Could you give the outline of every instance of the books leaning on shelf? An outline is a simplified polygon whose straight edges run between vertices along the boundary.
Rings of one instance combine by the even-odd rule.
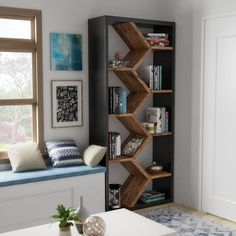
[[[119,133],[113,132],[109,132],[108,134],[109,154],[109,159],[111,160],[116,158],[120,156],[121,154],[121,135]]]
[[[151,46],[161,46],[166,47],[164,46],[169,46],[170,44],[168,37],[168,34],[164,33],[144,33],[144,36]]]
[[[154,123],[154,133],[157,133],[168,132],[169,128],[169,112],[165,110],[167,109],[164,107],[148,107],[146,110],[146,121],[149,123]]]
[[[124,88],[120,87],[109,87],[109,114],[120,114],[127,113],[127,92]]]
[[[147,190],[149,191],[144,191],[140,198],[140,201],[147,203],[157,202],[165,199],[165,194],[163,193],[158,192],[154,190]]]
[[[161,90],[163,88],[162,83],[163,66],[161,65],[149,65],[144,67],[143,67],[140,73],[143,78],[144,81],[151,90]]]

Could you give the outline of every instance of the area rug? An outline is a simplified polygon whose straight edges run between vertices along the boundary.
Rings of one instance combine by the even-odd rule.
[[[205,236],[211,235],[209,236],[236,236],[236,231],[227,227],[194,215],[183,211],[174,207],[163,207],[163,208],[151,210],[139,213],[140,214],[148,218],[166,226],[173,229],[177,231],[179,236],[190,236],[194,235]]]

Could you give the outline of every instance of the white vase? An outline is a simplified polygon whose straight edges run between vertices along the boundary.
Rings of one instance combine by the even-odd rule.
[[[80,205],[77,209],[76,212],[80,220],[83,222],[89,217],[89,213],[88,209],[84,206],[83,202],[83,198],[84,197],[80,196]]]
[[[69,227],[60,228],[59,231],[59,236],[72,236],[71,231],[71,226],[67,226]]]

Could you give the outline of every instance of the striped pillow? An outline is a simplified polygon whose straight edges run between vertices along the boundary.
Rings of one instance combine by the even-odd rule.
[[[74,140],[70,139],[63,139],[59,140],[51,140],[46,142],[45,145],[48,152],[48,154],[54,167],[62,167],[78,165],[84,164],[78,148],[75,143]]]

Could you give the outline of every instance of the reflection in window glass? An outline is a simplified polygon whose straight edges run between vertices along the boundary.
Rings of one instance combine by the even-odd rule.
[[[0,109],[0,151],[6,150],[7,145],[10,144],[20,143],[25,142],[32,141],[33,137],[32,132],[32,106],[28,105],[23,105],[25,106],[1,106]]]
[[[14,52],[0,52],[0,99],[6,99],[27,98],[32,98],[32,53]]]
[[[8,19],[0,18],[0,38],[4,38],[27,39],[31,39],[31,21],[27,20],[22,20]]]

